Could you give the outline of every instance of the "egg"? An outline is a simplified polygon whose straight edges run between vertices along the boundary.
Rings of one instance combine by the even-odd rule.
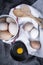
[[[10,23],[9,26],[9,31],[12,35],[16,35],[18,31],[17,24],[13,23]]]
[[[6,17],[6,22],[9,23],[14,22],[15,24],[15,20],[10,17],[8,17],[7,19]]]
[[[5,40],[9,40],[12,36],[8,31],[1,31],[0,34],[0,39]]]
[[[8,29],[8,24],[3,22],[1,22],[0,25],[0,31],[4,31]]]
[[[6,18],[0,18],[0,22],[6,22]]]

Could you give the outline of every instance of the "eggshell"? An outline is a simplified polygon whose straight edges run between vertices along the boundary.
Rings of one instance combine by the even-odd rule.
[[[14,9],[13,12],[17,17],[22,17],[23,16],[23,12],[19,9]]]
[[[41,46],[39,41],[31,41],[31,43],[30,44],[33,49],[39,49],[40,47]]]
[[[8,40],[13,36],[7,31],[1,31],[0,34],[0,38],[3,40]]]
[[[17,24],[11,23],[9,25],[9,31],[12,35],[16,35],[17,33]]]
[[[31,32],[30,33],[32,39],[33,39],[37,38],[39,33],[37,29],[33,28]]]
[[[6,22],[6,18],[0,18],[0,22]]]
[[[15,20],[9,17],[7,19],[6,17],[6,22],[10,23],[13,22],[15,23]]]
[[[7,30],[8,28],[8,24],[6,23],[2,23],[4,22],[0,23],[0,30],[3,31]]]
[[[33,24],[29,22],[25,23],[25,25],[23,27],[24,30],[27,31],[31,31],[33,27]]]

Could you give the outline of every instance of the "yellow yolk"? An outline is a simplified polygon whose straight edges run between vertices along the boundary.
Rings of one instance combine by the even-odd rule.
[[[23,52],[23,48],[18,48],[17,51],[18,54],[22,54]]]

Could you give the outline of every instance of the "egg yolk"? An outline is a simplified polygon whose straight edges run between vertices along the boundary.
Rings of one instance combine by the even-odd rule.
[[[23,52],[23,48],[18,48],[17,51],[18,54],[22,54]]]

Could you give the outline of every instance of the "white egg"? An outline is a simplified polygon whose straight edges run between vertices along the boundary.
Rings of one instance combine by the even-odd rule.
[[[18,25],[14,23],[10,23],[9,26],[9,31],[12,35],[16,35],[18,31],[17,26]]]
[[[0,30],[3,31],[7,30],[8,28],[8,24],[6,23],[2,23],[4,22],[0,23]]]
[[[33,28],[31,32],[30,33],[32,39],[36,39],[37,38],[39,33],[37,29]]]
[[[6,22],[11,23],[11,22],[15,22],[15,20],[10,17],[8,17],[7,19],[6,17]]]

